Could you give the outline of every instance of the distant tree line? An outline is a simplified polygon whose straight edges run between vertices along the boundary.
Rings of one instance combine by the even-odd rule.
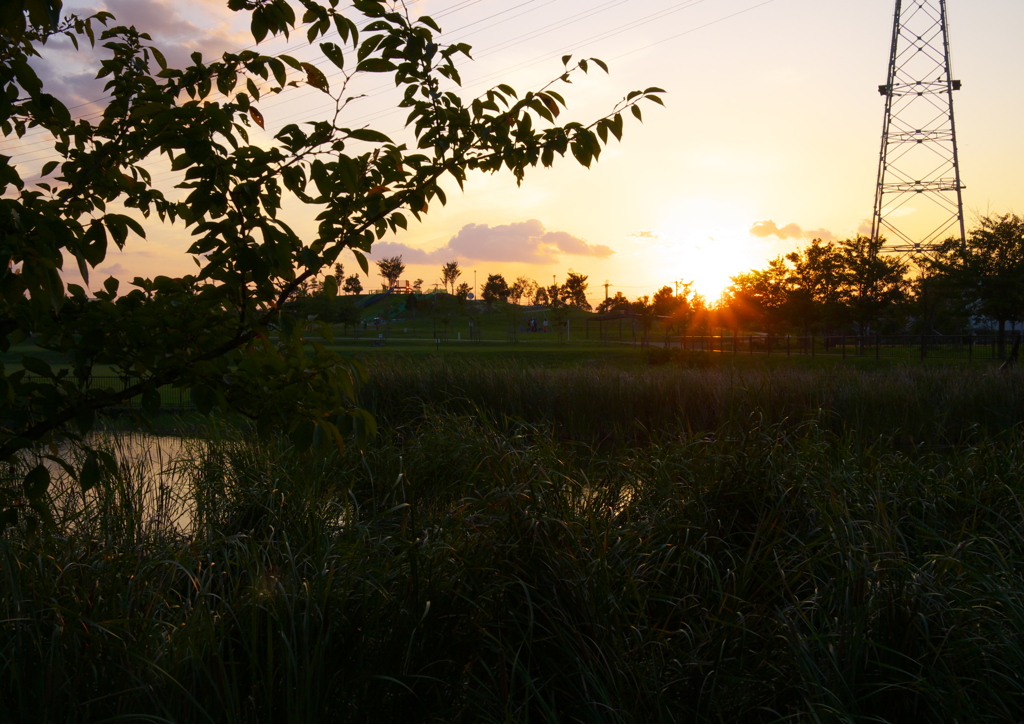
[[[773,259],[766,268],[735,276],[716,310],[720,326],[773,333],[823,334],[842,333],[864,334],[893,333],[957,334],[979,329],[996,329],[1002,338],[1009,326],[1024,320],[1024,219],[1013,214],[982,217],[961,245],[960,239],[949,239],[932,252],[904,258],[882,252],[882,241],[863,237],[826,243],[816,239],[804,249]]]
[[[1002,338],[1010,326],[1024,320],[1024,219],[1014,214],[984,216],[968,234],[965,245],[952,238],[930,253],[903,257],[883,252],[884,241],[861,236],[833,242],[816,239],[805,247],[769,261],[766,267],[736,275],[717,303],[712,305],[693,290],[691,283],[658,289],[653,295],[629,300],[620,291],[602,301],[594,312],[631,314],[646,331],[656,323],[664,334],[704,333],[718,327],[740,332],[809,335],[899,333],[956,334],[978,329],[996,329]],[[510,283],[501,273],[489,274],[479,293],[484,302],[592,310],[586,297],[589,276],[569,270],[564,283],[547,286],[521,275]],[[463,272],[455,259],[440,267],[440,286],[458,301],[466,300],[473,289],[459,280]],[[405,268],[400,255],[377,261],[384,289],[395,287]],[[341,264],[335,264],[335,279],[344,281],[344,291],[355,294],[363,291],[357,275],[345,278]],[[299,298],[316,297],[317,281],[311,280]],[[418,279],[412,287],[421,292],[423,281]]]

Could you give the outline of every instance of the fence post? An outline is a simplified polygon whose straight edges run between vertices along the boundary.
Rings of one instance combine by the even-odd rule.
[[[969,361],[973,361],[973,334],[968,334],[968,357]]]
[[[876,360],[880,359],[880,335],[876,333]]]
[[[787,334],[786,339],[786,351],[787,357],[791,357],[791,344],[790,339],[791,341],[790,335]]]
[[[845,361],[847,354],[846,356],[846,352],[845,335],[840,335],[840,343],[842,350],[842,357]]]
[[[920,359],[923,360],[926,358],[926,336],[922,332],[920,343]]]

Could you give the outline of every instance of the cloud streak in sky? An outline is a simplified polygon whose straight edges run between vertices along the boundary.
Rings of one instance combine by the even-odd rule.
[[[182,67],[191,64],[190,54],[197,51],[202,53],[205,62],[216,59],[226,50],[238,50],[252,43],[251,35],[232,32],[228,27],[229,11],[218,11],[224,20],[210,27],[200,27],[181,12],[181,6],[169,0],[107,0],[101,5],[116,17],[108,25],[136,26],[140,31],[150,33],[153,43],[163,54],[172,67]],[[62,99],[67,105],[88,106],[88,111],[79,110],[79,114],[100,113],[105,105],[106,92],[104,87],[109,78],[95,78],[99,57],[109,55],[108,51],[90,48],[87,42],[80,43],[81,48],[76,50],[70,41],[59,35],[53,38],[43,58],[33,62],[48,92]],[[74,2],[66,4],[66,10],[89,16],[99,8]],[[94,25],[98,36],[104,25]],[[159,70],[155,62],[151,60],[153,73]]]
[[[522,263],[542,265],[556,263],[560,254],[606,258],[615,253],[607,245],[591,244],[565,231],[547,231],[539,220],[532,219],[507,225],[467,224],[441,248],[430,251],[423,251],[398,242],[380,242],[374,245],[373,256],[377,258],[400,255],[407,264],[445,263],[454,259],[510,263]]]
[[[806,230],[796,223],[791,223],[781,228],[772,220],[756,221],[750,229],[750,234],[759,238],[775,237],[783,240],[792,239],[820,239],[825,242],[834,241],[837,237],[830,231],[826,229]]]

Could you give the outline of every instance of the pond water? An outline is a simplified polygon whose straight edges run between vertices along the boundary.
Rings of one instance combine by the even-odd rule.
[[[119,464],[119,479],[84,494],[58,463],[48,460],[43,461],[50,470],[53,481],[51,491],[58,520],[70,524],[83,517],[82,513],[119,515],[144,529],[169,528],[186,533],[192,525],[191,509],[192,467],[183,463],[195,449],[197,439],[179,436],[157,435],[136,431],[96,432],[87,438],[88,444],[111,454]],[[58,451],[73,464],[82,454],[67,445]]]

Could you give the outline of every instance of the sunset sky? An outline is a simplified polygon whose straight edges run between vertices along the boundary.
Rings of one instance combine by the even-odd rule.
[[[522,274],[544,284],[563,280],[569,268],[589,276],[591,302],[604,298],[604,281],[631,299],[678,280],[692,281],[713,302],[731,277],[817,238],[846,238],[863,230],[871,215],[884,103],[876,88],[886,80],[893,0],[517,0],[421,0],[409,3],[413,12],[431,14],[445,30],[442,41],[471,43],[475,60],[461,63],[466,96],[504,81],[522,91],[540,86],[560,73],[562,54],[599,57],[611,65],[611,75],[596,73],[565,88],[571,118],[588,121],[604,113],[630,89],[661,86],[667,107],[645,106],[645,123],[628,122],[622,144],[614,143],[590,171],[567,159],[552,169],[530,171],[520,189],[510,175],[472,176],[464,192],[452,191],[447,208],[432,207],[425,222],[377,246],[375,256],[402,254],[410,281],[421,277],[432,288],[445,261],[458,259],[470,284],[498,271],[511,281]],[[968,225],[980,214],[1024,212],[1024,99],[1019,78],[1024,77],[1023,4],[1018,0],[948,0],[954,75],[964,83],[955,100]],[[251,39],[223,1],[111,0],[96,5],[151,33],[171,62],[182,63],[194,49],[210,55],[250,45]],[[111,254],[99,271],[127,280],[136,275],[190,273],[187,232],[180,228],[153,229],[148,242],[132,241],[125,252]],[[63,53],[42,70],[69,106],[87,102],[74,113],[93,113],[103,90],[79,58]],[[383,78],[375,76],[356,89],[368,96],[352,105],[346,122],[398,134],[403,121]],[[285,123],[314,119],[325,107],[314,90],[259,104],[271,134]],[[0,153],[14,156],[25,172],[43,159],[38,135],[22,143],[0,142]],[[312,228],[312,219],[298,219],[296,229]],[[348,273],[358,269],[350,256],[345,261]],[[290,52],[302,54],[294,35]],[[377,287],[378,276],[363,284]]]

